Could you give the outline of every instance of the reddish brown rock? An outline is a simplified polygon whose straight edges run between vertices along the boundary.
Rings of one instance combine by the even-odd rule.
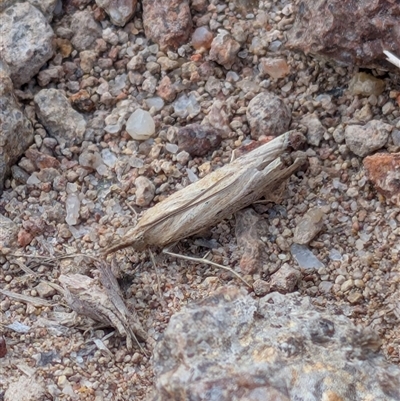
[[[38,217],[31,217],[30,219],[23,222],[22,225],[25,230],[29,233],[30,233],[34,236],[36,236],[42,234],[45,230],[47,225],[46,224],[44,220]]]
[[[63,58],[68,58],[73,50],[73,47],[71,43],[68,39],[61,38],[57,38],[56,41],[57,51],[61,54]]]
[[[282,78],[288,75],[290,71],[290,68],[285,59],[279,58],[261,58],[260,60],[259,69],[262,74],[266,74],[273,78],[277,79]]]
[[[31,161],[33,162],[38,169],[51,168],[49,167],[58,168],[60,165],[59,161],[55,158],[51,156],[32,148],[30,148],[25,152],[25,156]]]
[[[172,83],[170,78],[166,75],[160,82],[160,83],[157,89],[157,95],[167,102],[171,102],[176,98],[177,92],[175,87]]]
[[[210,59],[214,61],[228,69],[230,69],[236,60],[237,54],[240,48],[240,44],[230,35],[226,32],[222,32],[217,35],[213,40],[211,45],[210,54]]]
[[[0,358],[4,358],[7,353],[6,341],[5,340],[3,336],[0,336]]]
[[[95,103],[91,100],[90,95],[86,90],[80,90],[80,91],[70,97],[71,105],[72,103],[73,108],[80,112],[83,112],[88,113],[94,111],[96,107]]]
[[[183,150],[187,152],[192,156],[203,156],[220,145],[221,141],[221,136],[219,132],[212,127],[204,125],[196,124],[190,124],[186,126],[181,128],[180,128],[177,134],[179,150],[181,151]]]
[[[147,38],[152,40],[160,46],[161,50],[169,48],[175,49],[188,42],[190,36],[192,31],[192,21],[189,4],[188,0],[164,0],[161,2],[157,0],[142,0],[143,12],[143,20],[146,36]]]
[[[33,234],[26,231],[27,230],[22,229],[18,232],[18,236],[17,240],[20,247],[24,247],[30,244],[30,243],[33,239]]]
[[[192,0],[191,3],[191,9],[197,12],[202,13],[206,11],[208,3],[208,0]]]
[[[400,27],[399,22],[400,2],[391,0],[364,0],[354,1],[332,0],[297,0],[297,9],[295,22],[292,29],[288,33],[287,48],[300,50],[306,53],[315,54],[333,59],[344,65],[355,65],[367,68],[381,67],[387,69],[395,70],[396,68],[385,60],[383,50],[388,50],[398,55],[400,54]]]
[[[242,257],[240,261],[240,267],[243,273],[247,274],[267,272],[267,273],[271,274],[275,271],[273,265],[268,266],[267,259],[267,255],[265,251],[266,245],[261,239],[267,232],[266,222],[251,208],[248,208],[235,213],[236,222],[235,233],[237,240],[238,247],[242,253]]]
[[[400,153],[395,153],[391,154],[387,153],[378,153],[374,155],[366,157],[363,162],[368,179],[373,183],[378,192],[379,192],[389,200],[400,207]]]

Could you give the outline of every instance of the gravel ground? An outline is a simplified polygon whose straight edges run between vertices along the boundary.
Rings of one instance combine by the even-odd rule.
[[[350,122],[376,120],[396,126],[400,120],[400,112],[396,101],[398,86],[386,75],[380,75],[386,86],[381,95],[356,95],[348,89],[349,81],[359,70],[342,67],[285,50],[285,33],[294,22],[289,2],[261,1],[257,7],[251,8],[251,1],[211,2],[193,1],[193,22],[195,27],[205,26],[216,37],[220,28],[230,32],[241,48],[229,69],[210,60],[210,50],[187,44],[177,50],[163,52],[145,37],[140,13],[123,28],[116,27],[93,3],[80,7],[96,15],[102,28],[95,58],[73,49],[67,57],[61,55],[62,46],[46,68],[62,66],[71,75],[57,76],[43,85],[46,69],[16,93],[35,127],[35,140],[31,154],[23,156],[0,198],[0,212],[18,226],[18,246],[0,258],[0,289],[33,297],[43,305],[0,294],[2,318],[0,329],[6,339],[8,354],[0,360],[0,395],[24,373],[24,377],[32,377],[45,392],[40,399],[79,400],[144,400],[152,386],[151,351],[155,342],[162,334],[172,314],[191,301],[201,299],[218,287],[228,284],[244,285],[228,272],[156,253],[156,270],[147,252],[138,253],[128,249],[115,254],[121,286],[128,304],[134,306],[150,338],[146,346],[148,357],[138,350],[127,350],[125,341],[109,328],[94,328],[72,314],[60,293],[46,283],[58,283],[60,274],[77,273],[94,276],[94,269],[85,257],[60,258],[68,254],[95,254],[134,225],[141,211],[230,161],[233,150],[250,142],[251,132],[246,112],[249,102],[259,93],[269,91],[282,99],[292,116],[289,128],[307,133],[309,169],[293,176],[280,205],[258,204],[253,208],[268,221],[268,231],[263,238],[270,271],[289,266],[299,269],[290,251],[296,227],[306,212],[315,207],[324,212],[324,225],[308,246],[323,264],[317,269],[302,268],[297,290],[312,297],[317,305],[336,305],[357,324],[373,328],[382,337],[385,356],[396,365],[400,360],[400,282],[399,259],[400,211],[379,196],[364,175],[361,158],[351,152],[345,141],[345,126]],[[67,97],[84,116],[88,127],[82,145],[60,148],[38,121],[34,111],[33,97],[45,87],[64,90]],[[238,272],[241,255],[236,245],[235,222],[233,216],[199,237],[181,241],[173,251],[202,258],[209,250],[214,262],[230,266]],[[197,156],[178,150],[178,127],[205,121],[222,130],[222,142],[205,155]],[[152,115],[156,133],[151,139],[136,141],[125,130],[124,121],[139,107]],[[249,283],[269,282],[265,272],[243,275]],[[52,26],[59,39],[63,39],[62,21],[69,16],[53,19]],[[38,157],[33,150],[39,150],[50,158],[45,160],[44,173],[37,168]],[[390,150],[397,150],[394,131],[385,146]],[[80,102],[83,88],[88,94],[86,102]],[[148,181],[134,183],[138,176],[146,176]],[[23,326],[5,327],[18,321]],[[174,82],[165,85],[167,76]],[[172,89],[181,103],[176,102]],[[264,60],[272,60],[272,67]]]

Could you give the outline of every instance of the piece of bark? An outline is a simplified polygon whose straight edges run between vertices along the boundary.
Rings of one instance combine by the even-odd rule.
[[[265,194],[272,193],[305,162],[305,158],[298,158],[292,163],[287,166],[280,157],[289,146],[291,141],[291,133],[289,132],[281,136],[226,165],[169,197],[146,211],[136,226],[128,230],[124,236],[104,251],[104,255],[131,246],[137,250],[142,250],[148,247],[162,247],[193,235],[212,226],[263,197]]]
[[[135,342],[141,347],[136,337],[146,341],[147,335],[140,323],[137,315],[134,310],[128,310],[123,300],[118,283],[111,271],[110,267],[103,262],[98,262],[97,267],[100,273],[99,280],[78,274],[60,275],[59,280],[64,289],[64,296],[69,306],[76,312],[81,315],[89,317],[94,320],[114,327],[121,335],[126,337],[128,350],[132,348],[132,343]]]

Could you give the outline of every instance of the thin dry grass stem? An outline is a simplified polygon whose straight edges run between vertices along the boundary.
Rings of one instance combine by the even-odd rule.
[[[131,204],[127,201],[125,202],[128,207],[133,213],[135,217],[135,219],[136,221],[138,217],[138,213],[137,212]]]
[[[26,274],[35,276],[36,278],[38,275],[38,274],[27,266],[22,262],[18,260],[14,260],[13,263],[17,264]]]
[[[2,289],[0,289],[0,293],[10,298],[15,299],[21,302],[23,302],[34,305],[36,307],[50,307],[55,305],[51,303],[40,298],[19,294],[14,292]]]
[[[158,268],[157,266],[153,252],[149,248],[149,253],[151,261],[155,270],[157,281],[157,285],[159,300],[160,302],[163,307],[166,307],[166,303],[163,297],[161,290],[161,285]]]
[[[9,253],[6,256],[18,257],[22,257],[34,259],[49,259],[49,256],[40,255],[26,254],[19,254]]]
[[[39,255],[25,254],[11,254],[11,253],[6,256],[12,256],[17,258],[21,257],[29,259],[42,259],[42,263],[51,262],[67,259],[77,257],[86,257],[93,260],[97,262],[101,262],[101,260],[97,257],[87,254],[83,254],[79,253],[63,255],[55,256],[52,257]],[[18,262],[14,261],[15,262],[12,262],[17,264],[22,268]],[[36,273],[32,271],[35,275]]]
[[[164,249],[162,253],[175,257],[187,260],[210,265],[229,271],[231,273],[235,276],[250,288],[252,288],[252,286],[237,273],[232,269],[229,267],[216,263],[204,258],[201,258],[191,257],[171,252]]]

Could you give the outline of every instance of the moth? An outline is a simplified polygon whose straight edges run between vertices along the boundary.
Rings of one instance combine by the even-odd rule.
[[[255,149],[211,173],[200,180],[178,191],[159,203],[144,212],[140,220],[136,226],[129,229],[121,239],[105,249],[104,256],[130,246],[139,251],[151,247],[164,247],[202,231],[214,225],[238,211],[246,207],[277,189],[280,185],[285,180],[304,163],[304,158],[297,158],[292,164],[286,165],[281,157],[293,141],[298,141],[298,133],[290,131]]]

